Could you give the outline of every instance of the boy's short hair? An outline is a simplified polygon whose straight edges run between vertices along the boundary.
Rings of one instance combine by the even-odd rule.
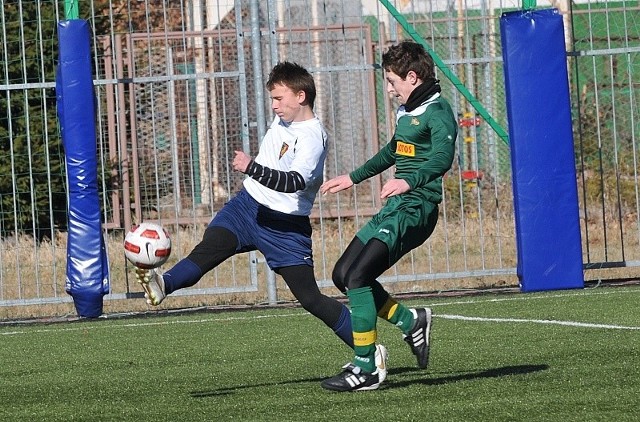
[[[316,89],[314,80],[310,73],[303,67],[296,63],[284,61],[275,65],[271,71],[266,85],[267,89],[272,90],[276,84],[282,84],[296,92],[304,91],[306,95],[306,99],[304,105],[308,105],[313,109],[316,93]]]
[[[387,71],[391,71],[403,79],[405,79],[409,71],[414,71],[418,77],[423,81],[435,78],[435,71],[433,58],[431,56],[422,45],[411,41],[404,41],[392,46],[382,55],[382,68]]]

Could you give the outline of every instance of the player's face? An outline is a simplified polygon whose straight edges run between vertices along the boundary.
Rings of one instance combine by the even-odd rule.
[[[288,122],[301,121],[307,118],[304,112],[304,108],[302,105],[305,99],[305,95],[304,90],[296,93],[286,86],[281,84],[275,84],[273,88],[270,92],[272,107],[274,111],[283,121]]]
[[[385,73],[387,84],[387,92],[391,95],[397,98],[401,105],[405,105],[411,93],[419,83],[415,72],[409,71],[407,75],[404,79],[388,69]]]

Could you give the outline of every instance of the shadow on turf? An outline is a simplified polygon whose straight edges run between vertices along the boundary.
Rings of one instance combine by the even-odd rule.
[[[493,378],[516,375],[520,375],[543,371],[549,369],[548,365],[543,364],[541,365],[523,365],[507,366],[479,371],[439,377],[434,377],[430,373],[431,377],[419,378],[403,381],[392,381],[387,384],[388,388],[402,387],[415,384],[436,385],[447,384],[460,381],[465,381],[484,378]],[[389,370],[390,375],[401,374],[411,372],[421,372],[421,370],[414,368],[399,368],[396,370]]]
[[[196,398],[201,398],[227,395],[232,394],[238,391],[251,388],[268,387],[279,385],[285,385],[302,383],[315,382],[319,383],[326,378],[308,378],[306,379],[299,379],[280,382],[253,384],[242,385],[227,387],[205,391],[196,391],[190,392],[191,397]]]
[[[396,381],[388,382],[382,385],[380,389],[404,387],[415,384],[434,385],[446,384],[460,381],[464,381],[485,378],[492,378],[516,375],[521,375],[550,369],[548,365],[517,365],[490,369],[481,371],[441,377],[424,377],[403,381]],[[201,398],[228,395],[244,389],[280,385],[314,382],[320,382],[325,378],[308,378],[281,382],[241,385],[216,389],[205,391],[196,391],[190,392],[191,397],[196,398]],[[399,368],[388,371],[391,376],[410,373],[421,374],[425,374],[422,370],[415,368]]]

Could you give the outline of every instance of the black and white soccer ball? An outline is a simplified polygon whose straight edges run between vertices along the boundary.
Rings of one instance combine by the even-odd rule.
[[[125,237],[124,244],[125,256],[135,267],[146,269],[151,269],[159,267],[166,262],[170,255],[171,251],[171,240],[166,230],[158,224],[145,222],[132,227]]]

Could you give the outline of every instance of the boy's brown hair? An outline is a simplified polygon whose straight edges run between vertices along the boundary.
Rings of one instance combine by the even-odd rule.
[[[272,90],[276,84],[284,85],[296,93],[301,91],[305,91],[306,99],[304,105],[308,105],[313,109],[316,93],[316,89],[314,80],[310,73],[303,67],[299,64],[285,61],[279,63],[274,66],[270,73],[266,86],[268,90]]]
[[[409,71],[414,71],[418,77],[423,81],[435,78],[435,71],[433,58],[431,56],[422,45],[411,41],[404,41],[392,46],[382,55],[382,66],[384,70],[393,72],[404,80]]]

